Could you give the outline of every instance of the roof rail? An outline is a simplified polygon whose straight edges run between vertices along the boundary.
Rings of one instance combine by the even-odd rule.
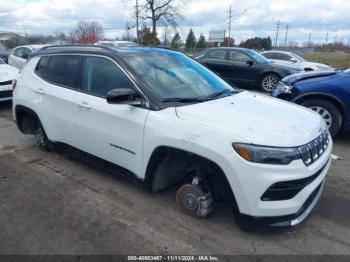
[[[39,50],[43,51],[41,50],[47,50],[53,48],[70,47],[90,47],[99,48],[107,50],[112,50],[116,51],[114,49],[104,46],[96,45],[80,44],[76,45],[49,45],[44,47]]]

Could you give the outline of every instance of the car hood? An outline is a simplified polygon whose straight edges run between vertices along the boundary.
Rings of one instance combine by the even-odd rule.
[[[6,64],[1,64],[0,67],[0,82],[4,82],[12,80],[16,78],[19,72],[19,70],[17,68],[10,66]]]
[[[338,74],[339,73],[333,70],[326,70],[324,71],[313,71],[309,72],[290,75],[282,79],[282,83],[283,82],[289,85],[293,85],[298,82],[303,80],[315,78],[324,77],[333,76]]]
[[[304,145],[316,138],[325,127],[324,121],[319,115],[308,109],[277,99],[263,95],[245,91],[228,97],[198,104],[180,107],[176,108],[177,115],[181,119],[194,122],[213,129],[217,129],[233,136],[233,142],[242,142],[268,146],[283,147],[292,147]]]

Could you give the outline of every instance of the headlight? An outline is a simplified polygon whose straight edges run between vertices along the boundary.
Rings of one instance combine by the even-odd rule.
[[[234,143],[233,147],[238,154],[244,159],[250,162],[257,163],[265,164],[280,165],[289,165],[292,161],[297,160],[302,158],[297,148],[280,148],[260,146],[246,144],[242,144]]]
[[[277,87],[277,89],[280,89],[284,91],[284,93],[291,93],[291,91],[293,88],[292,86],[288,85],[281,81],[280,81]]]

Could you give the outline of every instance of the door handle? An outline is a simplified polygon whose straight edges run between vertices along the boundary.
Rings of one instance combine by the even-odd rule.
[[[86,102],[79,102],[77,103],[78,107],[87,109],[91,109],[91,106]]]
[[[45,92],[43,89],[39,88],[40,89],[36,89],[35,92],[42,95],[46,93]]]

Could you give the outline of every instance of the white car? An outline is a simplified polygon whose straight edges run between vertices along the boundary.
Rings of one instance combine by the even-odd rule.
[[[139,46],[139,45],[133,42],[129,41],[110,41],[106,40],[104,41],[99,41],[94,44],[95,45],[110,47],[135,47]]]
[[[44,148],[50,148],[58,142],[69,145],[124,168],[126,173],[139,179],[157,193],[173,185],[180,185],[175,198],[180,209],[193,216],[205,217],[213,211],[215,201],[222,200],[233,210],[239,225],[255,225],[279,227],[295,226],[303,221],[317,203],[324,188],[326,174],[331,166],[332,141],[324,120],[316,113],[305,108],[263,95],[234,89],[219,77],[194,60],[178,52],[162,49],[138,47],[127,49],[114,50],[96,46],[85,47],[77,46],[47,47],[34,54],[21,73],[14,88],[13,106],[14,118],[20,130],[26,134],[33,134],[38,145]]]
[[[333,68],[327,65],[319,63],[313,62],[309,62],[304,59],[295,53],[282,51],[268,51],[260,53],[263,55],[263,56],[274,62],[282,64],[297,66],[306,71],[330,70],[334,70]]]
[[[47,46],[45,45],[27,45],[23,46],[19,46],[13,49],[10,54],[8,58],[8,64],[13,66],[19,69],[22,69],[25,64],[26,64],[30,54],[40,49],[41,48]]]
[[[20,71],[16,68],[8,65],[1,59],[0,60],[0,102],[4,101],[8,101],[12,99],[12,81],[16,79]]]

